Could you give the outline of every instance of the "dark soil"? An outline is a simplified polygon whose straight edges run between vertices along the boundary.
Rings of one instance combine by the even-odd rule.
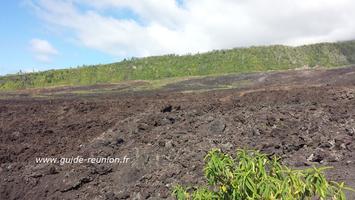
[[[355,187],[355,67],[330,70],[313,70],[226,76],[193,80],[165,87],[159,91],[128,93],[113,93],[82,95],[57,95],[50,98],[35,98],[27,95],[10,97],[0,100],[0,199],[170,199],[172,186],[179,183],[187,185],[203,183],[203,158],[210,149],[216,147],[233,154],[238,148],[257,149],[267,153],[280,155],[284,163],[296,168],[314,165],[335,167],[327,172],[328,179],[345,182],[350,186]],[[78,157],[129,157],[128,163],[114,164],[40,164],[35,162],[37,157]],[[185,85],[203,85],[202,89],[215,88],[216,83],[227,85],[246,77],[249,85],[234,89],[184,93],[180,92],[192,88]],[[349,199],[355,199],[355,194],[348,194]]]

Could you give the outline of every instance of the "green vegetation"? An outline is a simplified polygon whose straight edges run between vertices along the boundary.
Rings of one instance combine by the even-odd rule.
[[[270,159],[264,154],[254,151],[247,151],[241,150],[237,152],[237,158],[233,159],[230,155],[223,154],[220,150],[215,149],[210,151],[206,157],[207,162],[204,171],[208,182],[208,186],[187,189],[181,186],[176,186],[172,194],[179,200],[186,200],[190,199],[199,200],[224,199],[233,200],[274,200],[278,199],[289,200],[332,199],[342,200],[346,198],[344,193],[344,189],[353,190],[344,186],[344,183],[330,182],[326,180],[323,171],[327,168],[311,168],[299,170],[293,170],[280,164],[278,158],[274,157]]]
[[[154,80],[172,77],[199,76],[216,74],[239,73],[273,70],[283,70],[306,66],[312,67],[316,66],[331,67],[355,64],[355,41],[347,41],[349,42],[329,43],[324,43],[294,47],[284,46],[280,45],[230,49],[231,50],[221,50],[192,55],[185,55],[181,56],[173,55],[158,56],[142,58],[134,58],[111,64],[78,67],[73,69],[53,70],[43,72],[24,74],[11,75],[0,77],[0,90],[7,90],[31,88],[68,85],[68,86],[81,85],[87,85],[107,83],[114,83],[126,80]]]

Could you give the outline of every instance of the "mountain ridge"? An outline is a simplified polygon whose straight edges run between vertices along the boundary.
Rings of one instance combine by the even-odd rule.
[[[262,71],[294,69],[305,66],[312,68],[317,66],[328,67],[335,67],[355,64],[355,40],[330,43],[322,43],[292,47],[284,45],[257,46],[220,50],[216,50],[204,53],[180,55],[169,55],[153,56],[141,58],[133,58],[114,63],[84,66],[76,68],[52,70],[25,74],[6,75],[0,77],[0,90],[11,90],[33,88],[40,88],[54,86],[65,86],[90,85],[108,83],[115,83],[127,80],[155,80],[173,77],[198,76],[234,73],[242,73]]]

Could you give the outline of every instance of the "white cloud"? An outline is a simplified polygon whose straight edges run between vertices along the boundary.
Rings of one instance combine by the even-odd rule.
[[[39,61],[44,63],[48,63],[51,62],[52,57],[58,54],[58,52],[48,41],[40,39],[33,39],[29,42],[30,44],[30,48],[31,50],[34,54],[35,59]]]
[[[242,46],[274,44],[289,44],[293,45],[318,42],[355,39],[355,25],[352,21],[355,17],[355,1],[351,0],[267,0],[185,0],[181,6],[174,0],[44,0],[32,1],[32,7],[41,19],[48,24],[71,32],[75,40],[86,47],[99,50],[117,56],[143,56],[170,53],[175,53],[179,54],[208,51],[213,49],[230,48]],[[136,15],[139,19],[116,18],[112,13],[123,9],[128,9]]]

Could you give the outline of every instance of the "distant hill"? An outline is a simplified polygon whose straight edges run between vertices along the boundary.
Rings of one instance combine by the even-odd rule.
[[[172,77],[195,76],[220,74],[235,73],[242,73],[260,71],[293,69],[305,66],[312,67],[318,66],[327,67],[334,67],[355,64],[355,41],[350,41],[334,43],[323,43],[294,47],[279,45],[244,48],[238,48],[226,50],[218,50],[199,54],[178,56],[176,55],[168,55],[139,58],[134,58],[115,63],[101,65],[85,66],[71,69],[53,70],[35,73],[11,75],[0,77],[0,90],[7,90],[31,88],[68,85],[88,85],[106,83],[113,83],[128,80],[152,80]]]

